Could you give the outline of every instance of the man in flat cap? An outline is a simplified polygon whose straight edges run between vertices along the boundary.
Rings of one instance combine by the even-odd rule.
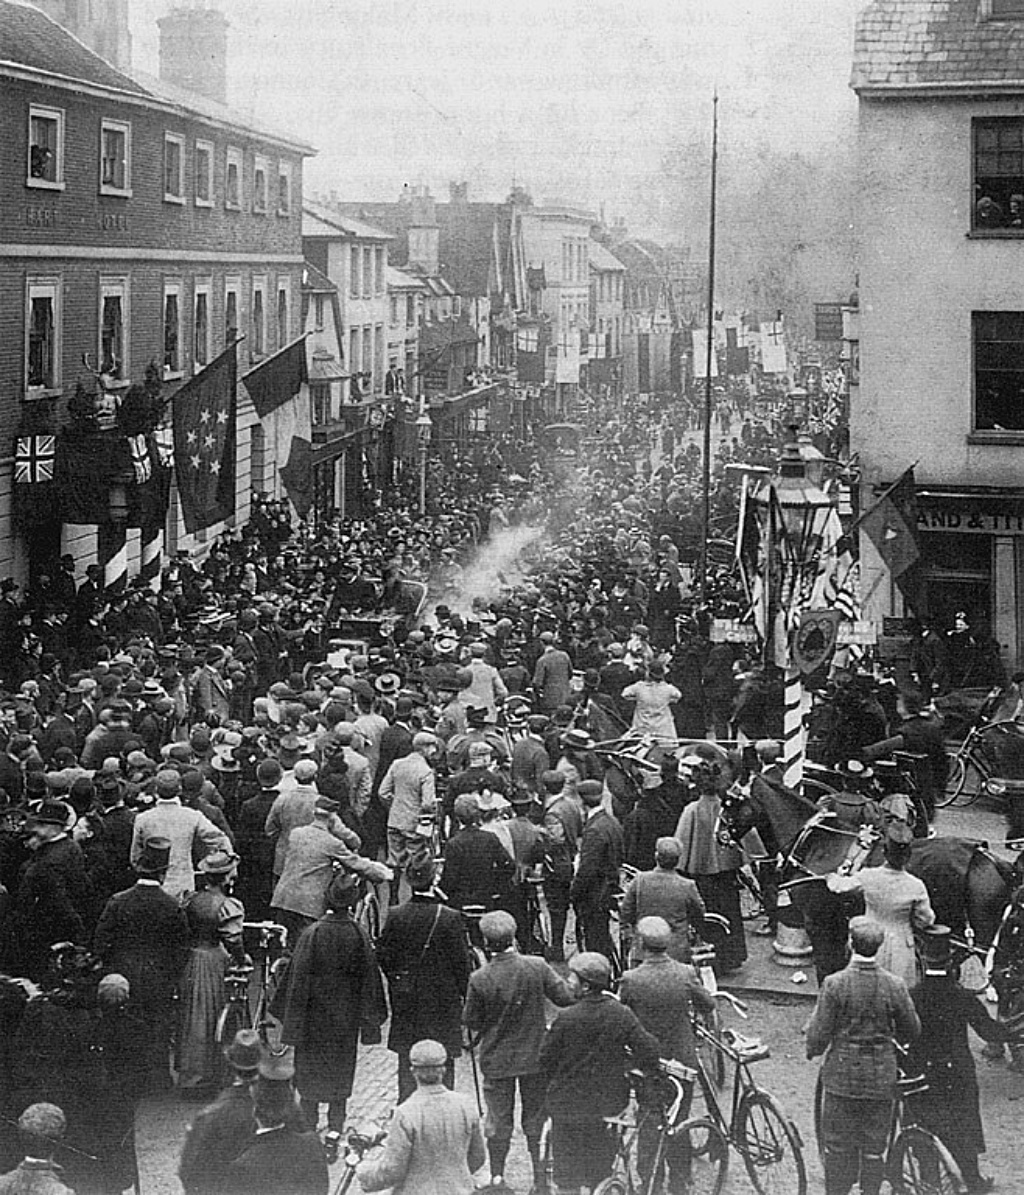
[[[357,1177],[363,1190],[369,1192],[392,1188],[392,1195],[470,1195],[476,1189],[472,1175],[483,1166],[486,1155],[478,1116],[468,1098],[447,1090],[442,1081],[448,1058],[444,1045],[432,1040],[416,1042],[410,1052],[410,1063],[417,1087],[413,1095],[398,1107],[389,1128],[385,1150],[380,1159],[362,1161],[357,1168]]]
[[[486,1132],[492,1188],[505,1189],[504,1172],[513,1132],[516,1088],[518,1084],[521,1112],[521,1122],[533,1167],[535,1188],[544,1182],[539,1142],[544,1120],[545,1078],[538,1061],[546,1027],[546,1000],[564,1008],[576,1000],[570,988],[545,960],[517,952],[515,943],[517,931],[516,919],[501,909],[484,915],[479,923],[490,962],[470,976],[464,1019],[467,1028],[478,1036],[480,1065],[487,1108]]]

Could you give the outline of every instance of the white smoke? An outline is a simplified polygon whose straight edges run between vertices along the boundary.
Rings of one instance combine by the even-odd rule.
[[[497,598],[504,592],[522,583],[529,571],[528,550],[541,540],[545,532],[543,525],[522,524],[504,529],[489,537],[476,550],[463,567],[461,584],[456,596],[449,595],[445,602],[453,612],[465,616],[471,612],[476,598],[488,603]]]

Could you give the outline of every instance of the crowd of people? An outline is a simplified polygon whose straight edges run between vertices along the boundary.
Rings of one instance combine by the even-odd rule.
[[[135,1103],[174,1084],[183,1098],[205,1101],[183,1146],[179,1174],[186,1193],[327,1192],[328,1166],[337,1160],[361,1046],[386,1039],[397,1058],[397,1108],[383,1157],[359,1167],[363,1190],[469,1192],[471,1173],[489,1164],[491,1187],[503,1190],[516,1101],[538,1184],[540,1125],[550,1116],[558,1190],[593,1188],[611,1162],[602,1118],[624,1103],[624,1060],[692,1059],[687,1009],[708,1004],[689,957],[707,912],[721,913],[732,930],[719,947],[719,972],[737,971],[747,957],[737,878],[743,856],[717,833],[726,773],[673,748],[677,740],[740,734],[761,744],[760,767],[771,773],[780,711],[764,671],[732,645],[709,643],[710,617],[739,610],[740,590],[723,564],[697,594],[690,566],[700,458],[677,421],[653,398],[626,398],[568,473],[545,459],[542,444],[505,437],[480,449],[448,449],[432,464],[426,513],[401,489],[355,520],[292,521],[283,503],[258,498],[249,524],[220,536],[201,562],[179,553],[158,583],[108,593],[95,566],[80,581],[69,556],[23,594],[11,580],[0,583],[0,885],[0,968],[5,973],[0,1080],[8,1162],[52,1170],[59,1155],[79,1193],[122,1191],[134,1177],[131,1126]],[[231,1044],[216,1040],[230,969],[252,963],[247,924],[270,920],[286,928],[286,966],[275,977],[274,1048],[245,1030]],[[730,503],[725,460],[772,452],[774,429],[746,410],[736,439],[722,438],[716,470],[716,510]],[[466,1031],[476,1039],[488,1124],[450,1088]],[[670,746],[637,783],[598,744],[631,736]],[[621,907],[632,962],[615,1001],[609,995],[615,951],[610,922],[624,862],[636,870]],[[530,920],[532,878],[540,878],[552,928],[543,958]],[[371,886],[388,906],[379,941],[371,940],[359,908]],[[684,1189],[686,1159],[668,1159],[672,1189]],[[486,946],[489,963],[473,972],[470,945]],[[545,1001],[564,1010],[545,1032]]]

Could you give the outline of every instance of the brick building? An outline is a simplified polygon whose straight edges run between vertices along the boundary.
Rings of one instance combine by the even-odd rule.
[[[96,557],[98,525],[36,524],[28,535],[12,521],[12,454],[18,431],[59,431],[78,380],[92,381],[83,361],[120,379],[140,381],[151,362],[159,369],[165,399],[214,358],[232,335],[245,337],[239,349],[239,375],[299,335],[302,274],[301,211],[302,166],[313,149],[285,135],[255,129],[222,104],[180,89],[169,80],[135,78],[112,67],[36,8],[0,0],[0,127],[10,166],[0,181],[0,395],[0,572],[24,577],[67,550],[83,564]],[[246,519],[251,489],[277,491],[276,470],[251,403],[239,408],[236,520]],[[172,496],[168,547],[191,547]],[[128,571],[139,568],[138,532],[128,538]]]

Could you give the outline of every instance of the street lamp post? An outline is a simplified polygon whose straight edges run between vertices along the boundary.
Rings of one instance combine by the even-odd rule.
[[[424,401],[420,408],[420,412],[415,422],[418,454],[419,478],[419,512],[421,516],[426,514],[426,478],[428,453],[432,432],[432,422]]]
[[[794,660],[790,637],[813,588],[814,575],[818,568],[823,535],[832,507],[832,500],[808,474],[807,462],[801,452],[795,426],[791,426],[789,442],[785,445],[777,473],[755,498],[764,509],[762,524],[770,528],[777,522],[775,533],[767,537],[769,554],[765,581],[769,591],[764,631],[775,662],[785,673],[783,743],[784,781],[789,787],[802,786],[809,700],[801,673]]]

